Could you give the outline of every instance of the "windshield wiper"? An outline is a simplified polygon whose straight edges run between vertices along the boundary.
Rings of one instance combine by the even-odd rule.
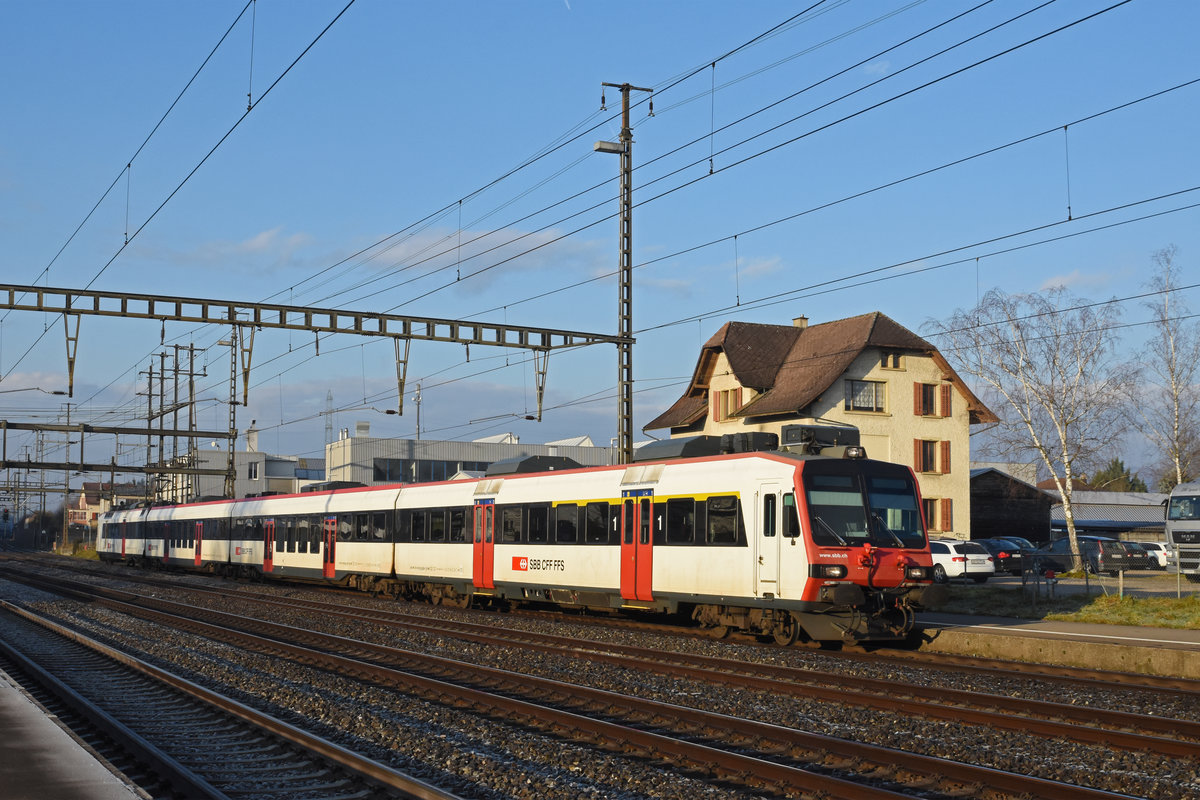
[[[905,547],[903,540],[887,525],[879,514],[873,511],[872,514],[873,518],[877,521],[879,526],[889,535],[898,547]]]
[[[843,546],[849,546],[849,542],[841,536],[827,523],[819,516],[815,516],[814,519],[831,535]]]

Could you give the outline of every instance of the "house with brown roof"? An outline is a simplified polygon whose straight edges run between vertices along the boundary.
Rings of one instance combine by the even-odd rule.
[[[802,316],[790,326],[728,321],[702,348],[691,379],[681,398],[642,430],[670,429],[671,437],[758,431],[777,433],[791,424],[848,425],[858,429],[860,441],[870,457],[909,465],[918,476],[930,531],[968,538],[970,521],[969,426],[998,421],[931,344],[880,312],[872,313],[810,326]]]

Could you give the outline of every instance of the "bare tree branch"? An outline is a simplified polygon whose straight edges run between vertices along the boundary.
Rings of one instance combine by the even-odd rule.
[[[1042,294],[1008,295],[996,289],[988,292],[974,309],[956,311],[948,320],[928,326],[943,342],[938,348],[964,373],[977,380],[985,400],[1002,421],[988,433],[994,450],[1012,459],[1039,459],[1053,478],[1060,495],[1072,550],[1078,552],[1072,501],[1073,486],[1088,471],[1108,463],[1118,449],[1127,424],[1136,370],[1115,358],[1116,326],[1121,311],[1116,302],[1093,305],[1082,302],[1060,288]]]

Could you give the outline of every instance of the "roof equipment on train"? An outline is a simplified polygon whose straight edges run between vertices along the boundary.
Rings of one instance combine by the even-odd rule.
[[[568,457],[562,456],[540,455],[523,455],[496,461],[489,465],[485,473],[487,477],[583,468],[583,465]]]
[[[350,481],[324,481],[303,486],[299,489],[301,493],[309,493],[333,491],[341,489],[356,488],[361,488],[366,486],[366,484]]]
[[[784,426],[781,431],[781,449],[794,453],[815,454],[860,458],[865,457],[865,450],[861,447],[859,430],[854,426],[793,424]],[[842,448],[842,452],[824,452],[830,448]]]
[[[736,434],[712,435],[701,435],[668,439],[651,442],[637,448],[634,453],[634,462],[645,461],[701,457],[734,453],[772,451],[778,448],[779,438],[777,434],[765,432],[745,432]]]

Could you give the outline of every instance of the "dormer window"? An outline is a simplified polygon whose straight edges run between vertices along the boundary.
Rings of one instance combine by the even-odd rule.
[[[742,391],[740,387],[735,389],[716,391],[712,393],[712,409],[714,422],[724,422],[742,406],[741,397]]]
[[[882,369],[887,369],[900,370],[904,369],[904,364],[903,355],[897,351],[882,351],[880,365]]]

